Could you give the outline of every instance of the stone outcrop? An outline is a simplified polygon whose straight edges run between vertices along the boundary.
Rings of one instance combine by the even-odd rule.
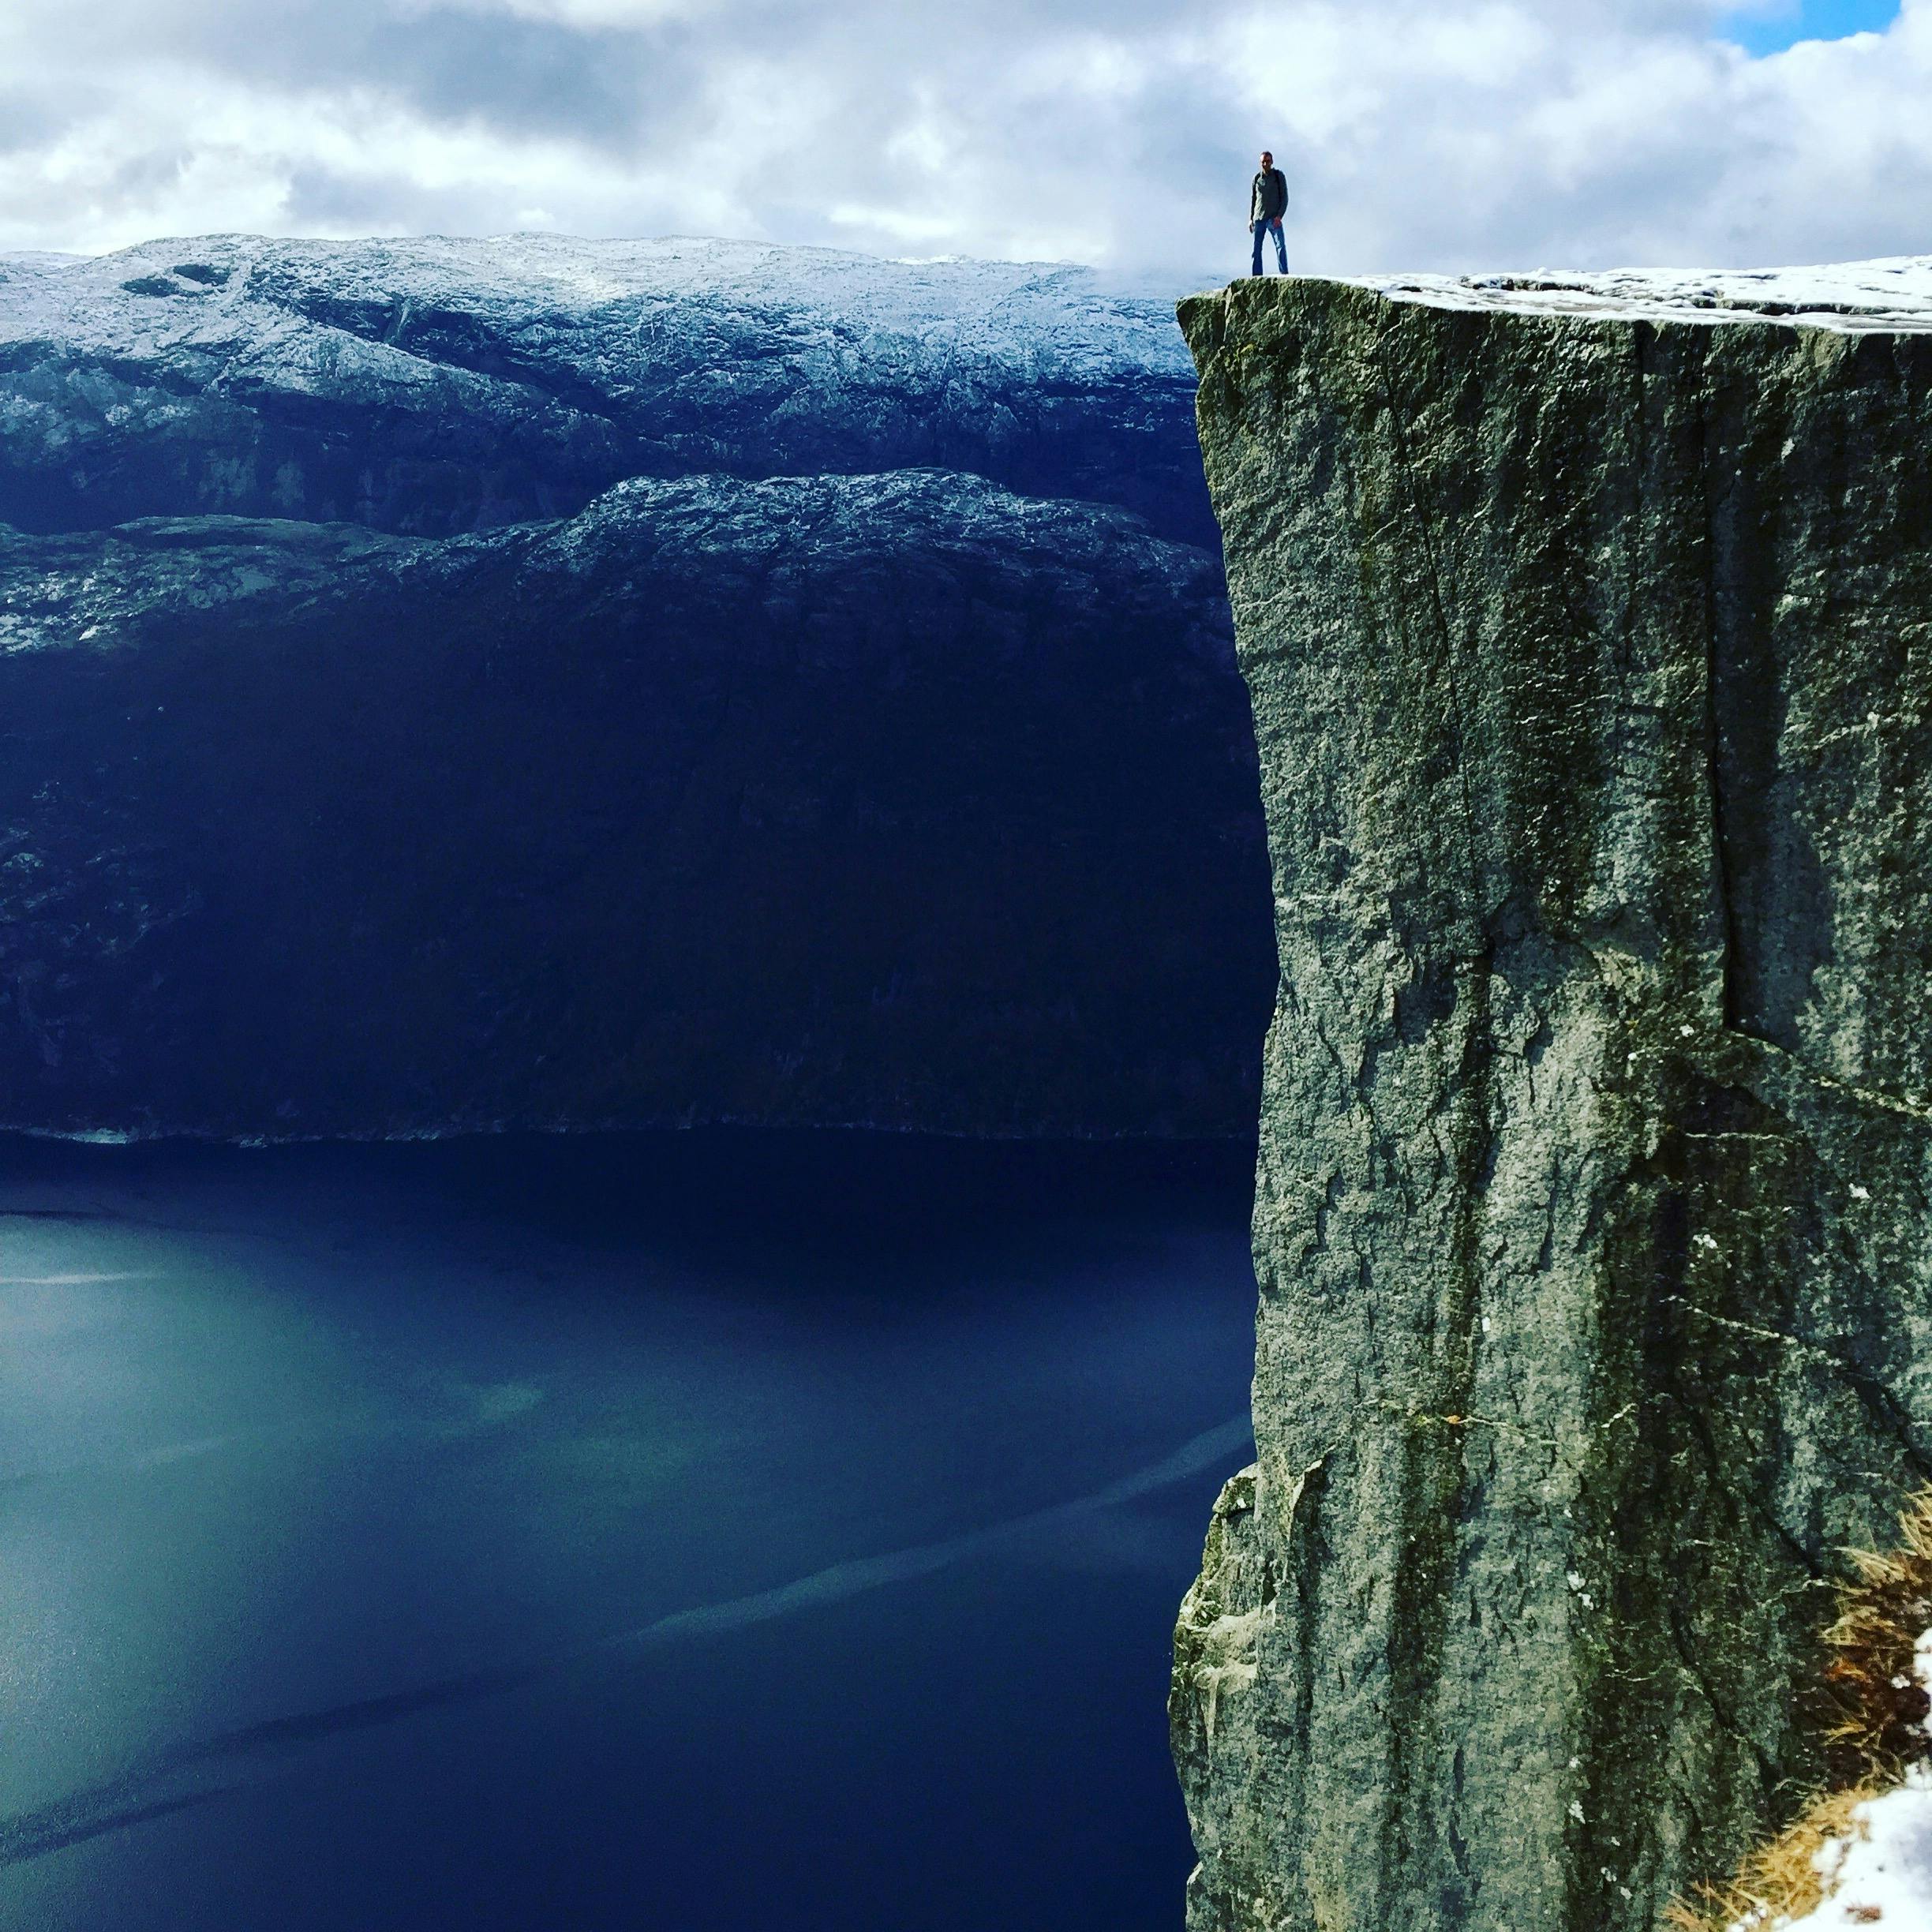
[[[1252,736],[1193,434],[1191,365],[1167,310],[1103,293],[1082,271],[975,263],[916,266],[716,243],[288,243],[223,237],[87,261],[36,257],[0,264],[0,1128],[279,1136],[735,1121],[1013,1136],[1247,1135],[1274,975]]]
[[[1189,1897],[1192,1932],[1649,1932],[1679,1888],[1728,1870],[1744,1843],[1795,1807],[1814,1749],[1796,1696],[1846,1544],[1883,1543],[1899,1503],[1932,1469],[1932,263],[1758,277],[1356,285],[1249,280],[1181,309],[1201,377],[1198,417],[1260,745],[1282,980],[1267,1053],[1254,1240],[1261,1294],[1254,1394],[1259,1462],[1226,1491],[1178,1635],[1173,1735],[1201,1862]]]

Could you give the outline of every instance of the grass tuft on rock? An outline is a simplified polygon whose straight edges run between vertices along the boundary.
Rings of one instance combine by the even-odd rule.
[[[1679,1932],[1774,1932],[1813,1911],[1825,1896],[1818,1855],[1831,1840],[1864,1836],[1857,1807],[1900,1784],[1909,1766],[1932,1757],[1932,1699],[1925,1687],[1921,1640],[1932,1627],[1932,1487],[1916,1493],[1900,1518],[1900,1542],[1889,1552],[1849,1552],[1853,1576],[1840,1587],[1837,1617],[1824,1634],[1825,1660],[1817,1699],[1829,1781],[1788,1828],[1748,1855],[1732,1880],[1672,1905],[1665,1920]]]

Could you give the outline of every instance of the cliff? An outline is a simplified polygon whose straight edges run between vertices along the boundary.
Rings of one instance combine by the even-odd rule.
[[[920,267],[718,243],[278,243],[220,237],[88,261],[32,257],[0,264],[0,1127],[275,1136],[741,1121],[1006,1135],[1227,1135],[1250,1132],[1272,971],[1252,736],[1193,434],[1191,369],[1167,312],[1103,293],[1081,271],[970,263]]]
[[[1355,284],[1248,280],[1181,309],[1201,377],[1198,417],[1261,751],[1282,980],[1266,1057],[1256,1220],[1257,1466],[1228,1485],[1178,1634],[1173,1735],[1201,1862],[1189,1889],[1193,1932],[1648,1931],[1679,1887],[1728,1872],[1746,1841],[1795,1808],[1815,1748],[1797,1698],[1848,1544],[1882,1545],[1905,1495],[1932,1470],[1932,1024],[1925,997],[1932,918],[1932,262],[1760,276]]]

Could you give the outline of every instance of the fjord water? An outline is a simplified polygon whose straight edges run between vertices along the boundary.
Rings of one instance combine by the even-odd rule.
[[[294,1932],[299,1928],[806,1929],[1172,1926],[1191,1857],[1163,1736],[1167,1636],[1217,1483],[1243,1462],[1253,1295],[1246,1245],[1247,1151],[1080,1149],[722,1133],[286,1150],[0,1145],[0,1923],[53,1932]]]

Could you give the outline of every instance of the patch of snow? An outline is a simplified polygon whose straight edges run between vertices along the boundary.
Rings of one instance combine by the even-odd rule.
[[[1932,1932],[1932,1762],[1911,1765],[1900,1784],[1856,1807],[1852,1814],[1853,1833],[1829,1840],[1820,1848],[1814,1862],[1825,1893],[1818,1907],[1797,1919],[1778,1919],[1774,1928],[1738,1921],[1731,1932],[1840,1932],[1840,1928],[1878,1926],[1885,1932]],[[1915,1646],[1914,1668],[1920,1684],[1932,1692],[1932,1629],[1920,1634]],[[1932,1733],[1932,1716],[1925,1726]]]
[[[1901,1784],[1859,1806],[1852,1815],[1857,1835],[1829,1840],[1818,1855],[1817,1863],[1827,1895],[1812,1911],[1795,1920],[1779,1921],[1779,1932],[1840,1932],[1840,1929],[1875,1925],[1885,1932],[1927,1932],[1932,1926],[1932,1765],[1913,1766]],[[1759,1932],[1740,1921],[1733,1932]]]
[[[1393,299],[1457,309],[1509,311],[1541,315],[1726,323],[1776,321],[1848,332],[1932,330],[1932,255],[1841,264],[1747,271],[1626,270],[1580,273],[1555,271],[1482,276],[1417,275],[1350,278],[1351,285],[1374,290]]]

